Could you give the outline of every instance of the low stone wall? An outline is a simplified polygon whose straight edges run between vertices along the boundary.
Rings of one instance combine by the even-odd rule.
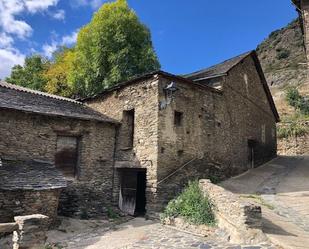
[[[262,231],[262,218],[261,207],[244,201],[237,196],[219,186],[213,184],[208,180],[200,180],[199,182],[202,192],[209,197],[212,201],[215,207],[215,213],[219,228],[225,230],[229,235],[229,240],[233,243],[237,243],[252,244],[259,243],[266,240],[266,238]]]
[[[49,218],[46,216],[38,214],[33,215],[25,216],[18,216],[14,218],[15,223],[0,224],[2,228],[1,232],[9,233],[13,232],[13,236],[8,236],[4,238],[0,238],[0,249],[43,249],[47,238],[46,233],[48,229],[49,225]]]
[[[309,155],[309,134],[302,136],[291,137],[278,139],[278,154],[281,155],[293,156],[298,155]]]
[[[13,191],[1,190],[0,193],[0,222],[3,223],[9,222],[13,222],[15,216],[29,215],[35,213],[39,213],[48,216],[50,224],[54,223],[56,219],[60,192],[62,190],[56,189],[52,190],[33,191],[29,190],[17,190]]]

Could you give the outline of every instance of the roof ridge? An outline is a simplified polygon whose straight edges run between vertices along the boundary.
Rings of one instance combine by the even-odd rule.
[[[242,59],[253,53],[256,50],[252,50],[248,51],[233,57],[220,62],[206,68],[202,69],[199,70],[188,74],[183,75],[183,77],[187,78],[192,77],[199,74],[209,71],[211,71],[211,69],[214,69],[219,66],[227,63],[228,62],[232,61],[238,58],[241,59]],[[237,64],[239,63],[237,62],[236,61],[234,65],[229,68],[231,68]],[[228,69],[227,72],[229,71]],[[225,71],[224,73],[226,73]]]
[[[0,87],[3,87],[12,90],[20,91],[23,92],[37,95],[51,98],[59,100],[71,102],[77,104],[83,105],[83,103],[79,101],[77,101],[73,99],[60,96],[47,93],[41,91],[33,90],[32,89],[16,85],[4,81],[0,81]]]

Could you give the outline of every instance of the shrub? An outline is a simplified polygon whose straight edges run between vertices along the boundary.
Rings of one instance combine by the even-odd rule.
[[[276,58],[279,60],[288,58],[290,55],[290,51],[284,48],[278,48],[277,50],[277,54]]]
[[[293,121],[287,125],[282,127],[280,126],[278,127],[277,134],[278,138],[285,138],[297,136],[302,136],[309,133],[309,127],[304,124],[301,123],[296,121]]]
[[[204,196],[202,192],[199,187],[198,181],[189,182],[189,184],[185,189],[177,198],[169,202],[164,212],[161,217],[161,219],[170,218],[180,217],[184,218],[187,222],[198,225],[202,224],[206,224],[212,226],[215,224],[215,218],[213,210],[214,206],[209,198]]]
[[[108,207],[107,208],[107,215],[109,219],[118,219],[119,217],[119,215],[112,209],[114,208]]]
[[[309,115],[309,99],[304,97],[300,95],[299,91],[294,87],[291,87],[287,89],[286,94],[286,99],[289,105],[295,108],[295,110],[299,110],[301,114],[305,115]]]

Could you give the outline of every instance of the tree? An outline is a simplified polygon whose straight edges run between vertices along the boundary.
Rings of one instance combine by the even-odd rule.
[[[299,110],[301,114],[305,115],[309,115],[309,99],[305,97],[300,94],[296,87],[290,87],[286,92],[286,99],[290,106],[294,107],[296,109],[294,110]]]
[[[74,49],[71,49],[63,47],[58,50],[58,51],[54,53],[53,58],[54,56],[54,61],[50,65],[48,69],[43,73],[47,81],[44,90],[49,93],[66,97],[71,97],[74,95],[73,86],[69,82],[68,77],[68,73],[72,68],[72,64],[74,57]]]
[[[75,50],[75,57],[72,69],[70,72],[69,79],[80,96],[87,96],[95,94],[101,91],[105,88],[112,86],[118,82],[127,80],[133,76],[142,74],[159,69],[160,65],[152,45],[150,32],[147,27],[140,22],[136,14],[128,6],[126,0],[116,0],[115,2],[104,4],[93,17],[90,23],[82,28],[79,33]]]
[[[19,65],[15,65],[12,69],[12,71],[10,77],[6,78],[7,82],[21,86],[30,88],[36,90],[40,90],[40,91],[44,90],[45,84],[46,84],[46,80],[43,74],[45,69],[48,67],[49,62],[41,57],[40,55],[31,55],[33,56],[26,57],[25,62],[23,66]]]

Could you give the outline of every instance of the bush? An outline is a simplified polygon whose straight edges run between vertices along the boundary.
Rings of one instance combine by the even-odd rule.
[[[304,97],[300,95],[299,91],[294,87],[291,87],[287,89],[286,94],[286,99],[289,105],[295,108],[295,110],[299,110],[301,114],[305,115],[309,115],[309,99]]]
[[[277,134],[278,138],[285,138],[298,136],[302,136],[309,133],[309,127],[307,127],[307,126],[297,122],[291,122],[291,123],[283,127],[278,126]]]
[[[205,224],[212,226],[216,224],[213,210],[214,206],[211,201],[208,197],[204,197],[202,192],[199,187],[198,181],[189,182],[189,184],[185,189],[177,198],[169,202],[164,212],[160,219],[181,217],[185,219],[187,222],[198,225]]]
[[[277,50],[277,54],[276,58],[279,60],[288,58],[290,55],[290,51],[284,48],[277,48],[279,49],[275,49]]]

